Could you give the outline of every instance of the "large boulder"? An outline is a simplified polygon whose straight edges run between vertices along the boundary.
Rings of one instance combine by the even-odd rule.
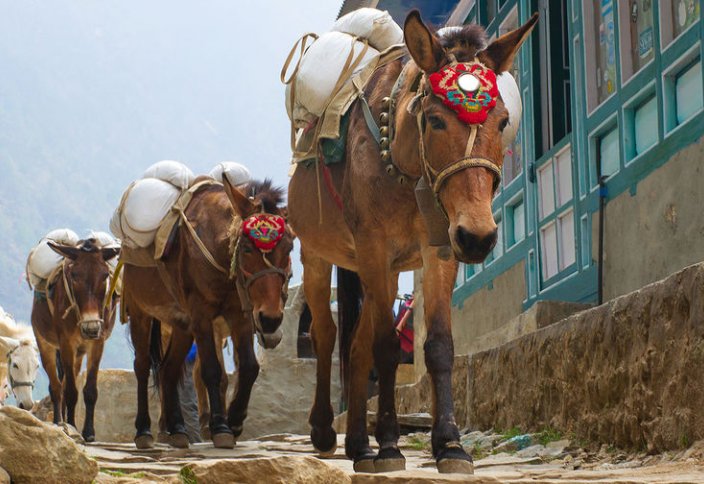
[[[13,483],[38,482],[91,483],[98,473],[98,464],[84,453],[59,427],[44,423],[28,412],[15,407],[5,406],[0,409],[0,462],[11,478]]]
[[[244,482],[254,484],[301,484],[313,482],[317,484],[341,484],[350,483],[351,479],[344,471],[311,456],[282,456],[281,457],[226,460],[220,460],[204,461],[187,465],[181,472],[184,482]]]

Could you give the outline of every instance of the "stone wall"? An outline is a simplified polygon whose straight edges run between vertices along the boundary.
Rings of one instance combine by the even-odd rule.
[[[684,447],[704,437],[704,355],[704,264],[692,265],[665,279],[613,300],[601,306],[583,311],[554,324],[493,349],[472,355],[455,357],[453,391],[458,425],[478,430],[520,428],[525,431],[537,431],[550,427],[575,436],[627,448],[660,451]],[[424,377],[418,384],[396,389],[402,414],[429,410],[430,390],[428,378]]]

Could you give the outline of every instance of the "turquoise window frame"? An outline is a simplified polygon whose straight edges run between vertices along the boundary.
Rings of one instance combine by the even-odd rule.
[[[658,98],[656,88],[656,82],[653,80],[645,86],[641,88],[641,91],[635,95],[624,104],[622,117],[624,121],[623,146],[624,148],[624,165],[627,166],[641,158],[653,149],[662,139],[661,135],[662,131],[661,123],[662,115],[661,105]],[[643,109],[648,103],[652,103],[655,108],[655,140],[653,144],[645,148],[639,152],[637,147],[638,141],[638,134],[637,117],[639,110]]]

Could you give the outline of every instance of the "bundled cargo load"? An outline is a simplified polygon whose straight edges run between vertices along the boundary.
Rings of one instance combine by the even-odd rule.
[[[91,238],[96,240],[98,245],[102,248],[113,247],[120,247],[120,241],[111,235],[106,232],[102,231],[91,231],[87,238]],[[114,271],[117,265],[118,259],[117,257],[113,257],[107,261],[112,273]]]
[[[403,46],[403,32],[387,12],[369,8],[362,8],[341,17],[333,26],[330,32],[320,35],[307,33],[294,45],[282,68],[281,79],[286,86],[286,107],[291,123],[291,144],[294,162],[317,158],[319,142],[324,139],[334,140],[341,137],[340,128],[341,119],[362,91],[376,69],[402,56],[405,50]],[[289,75],[289,68],[297,52],[300,57]]]
[[[63,262],[63,257],[52,249],[49,245],[49,241],[64,245],[75,245],[79,242],[79,238],[75,232],[66,228],[53,230],[46,234],[30,252],[28,256],[26,267],[26,277],[32,289],[50,277],[51,273]]]
[[[190,169],[181,163],[173,161],[162,161],[151,166],[145,173],[143,178],[132,183],[124,193],[119,205],[110,221],[110,229],[114,235],[120,238],[125,246],[135,248],[146,248],[152,244],[159,226],[181,194],[192,184],[195,177]]]
[[[225,176],[230,184],[236,187],[242,185],[249,183],[251,176],[249,169],[239,163],[231,161],[226,161],[217,164],[208,174],[209,176],[222,183],[223,181],[223,176]]]

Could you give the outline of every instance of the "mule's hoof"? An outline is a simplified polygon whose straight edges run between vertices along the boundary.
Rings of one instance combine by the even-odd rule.
[[[150,449],[154,447],[154,439],[152,435],[148,434],[146,434],[135,437],[134,441],[137,449]]]
[[[95,435],[93,434],[89,434],[91,435],[83,435],[83,438],[86,443],[90,443],[95,442]]]
[[[314,449],[322,456],[328,457],[334,454],[337,448],[337,435],[335,431],[332,427],[312,427],[310,436]]]
[[[474,469],[472,457],[465,451],[459,442],[450,442],[437,454],[437,468],[440,473],[450,473],[473,474]]]
[[[361,459],[357,460],[356,459],[353,465],[353,470],[358,473],[376,473],[376,468],[373,456]]]
[[[391,447],[389,448],[381,449],[374,460],[375,470],[378,473],[392,472],[405,470],[406,460],[397,447]]]
[[[170,440],[169,435],[167,432],[159,431],[157,435],[157,442],[160,443],[165,444],[169,444]]]
[[[235,444],[235,439],[233,434],[229,433],[220,433],[212,435],[213,446],[216,448],[224,448],[229,449],[234,448]]]
[[[460,459],[449,458],[437,461],[437,466],[438,472],[444,474],[448,473],[471,474],[475,473],[474,472],[473,462],[464,459]]]
[[[168,440],[169,445],[176,448],[188,448],[189,444],[188,435],[181,433],[174,433],[169,435]]]
[[[231,426],[230,429],[232,432],[235,438],[239,437],[242,433],[243,431],[243,425],[238,425],[240,426]]]

